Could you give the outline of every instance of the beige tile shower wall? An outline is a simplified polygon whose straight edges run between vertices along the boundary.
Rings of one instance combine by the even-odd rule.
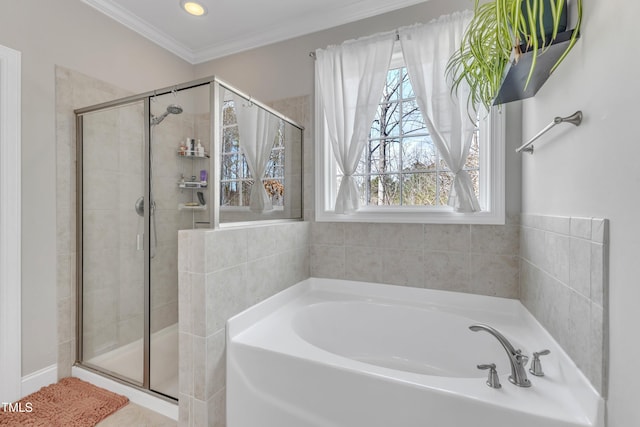
[[[278,224],[216,230],[192,230],[179,232],[179,299],[180,303],[179,316],[179,384],[180,426],[206,425],[221,427],[225,425],[225,323],[228,318],[294,284],[309,277],[309,254],[310,224],[306,222],[289,222]]]
[[[608,273],[608,221],[604,219],[546,216],[523,214],[521,230],[521,271],[520,275],[521,301],[558,342],[601,394],[606,396],[606,356]]]
[[[151,304],[151,333],[155,332],[178,322],[178,274],[177,270],[178,248],[177,236],[178,230],[191,228],[193,220],[192,212],[178,210],[178,204],[192,201],[192,190],[179,190],[177,183],[181,174],[191,175],[195,160],[181,158],[176,154],[180,143],[186,136],[195,137],[195,115],[185,112],[179,115],[169,115],[159,124],[152,128],[152,196],[156,203],[155,218],[155,232],[157,236],[157,244],[151,246],[150,276],[151,286],[150,298]],[[159,110],[163,110],[168,102],[167,97],[160,97],[153,106]],[[152,222],[152,235],[154,231]]]
[[[56,183],[57,279],[58,355],[57,361],[59,378],[71,376],[71,367],[75,360],[76,292],[76,190],[75,167],[76,158],[75,123],[74,109],[131,95],[131,93],[69,69],[57,66],[55,70],[56,98]],[[105,260],[94,256],[95,261]]]
[[[88,359],[142,337],[142,321],[143,301],[142,297],[143,261],[142,252],[136,250],[136,233],[142,232],[142,221],[132,210],[131,205],[142,192],[143,186],[142,162],[143,132],[143,105],[137,104],[84,116],[83,168],[84,244],[83,286],[84,310],[84,358]]]
[[[312,223],[311,243],[311,276],[365,281],[513,298],[518,298],[519,244],[519,227],[515,221],[503,226],[475,225],[447,225],[344,223]]]

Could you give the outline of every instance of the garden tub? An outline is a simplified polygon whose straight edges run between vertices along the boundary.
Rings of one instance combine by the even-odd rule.
[[[351,281],[309,278],[231,318],[227,324],[227,427],[234,427],[419,427],[431,426],[440,427],[484,426],[499,427],[603,427],[603,401],[560,347],[517,300],[432,290]],[[511,370],[507,353],[495,337],[485,331],[473,332],[468,327],[479,322],[497,330],[526,355],[548,349],[550,353],[541,359],[545,377],[528,375],[532,387],[518,387],[509,381]],[[501,388],[487,386],[488,371],[478,369],[477,364],[496,364]]]

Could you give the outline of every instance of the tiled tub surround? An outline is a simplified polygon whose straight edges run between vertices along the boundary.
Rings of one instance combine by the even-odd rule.
[[[519,227],[515,219],[502,226],[484,225],[390,224],[357,223],[312,223],[311,256],[311,277],[317,277],[356,280],[462,292],[518,299],[519,293],[518,279],[519,263]]]
[[[203,425],[221,427],[225,426],[225,323],[228,318],[296,283],[309,277],[309,256],[310,222],[286,222],[277,224],[215,230],[187,230],[179,232],[179,358],[180,362],[179,387],[179,423],[186,426]]]
[[[564,349],[601,395],[606,396],[606,359],[608,272],[608,221],[604,219],[548,216],[523,214],[521,218],[521,235],[520,300]]]

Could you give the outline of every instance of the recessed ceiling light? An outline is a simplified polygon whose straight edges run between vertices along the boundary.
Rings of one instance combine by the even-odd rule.
[[[181,0],[180,4],[185,11],[190,14],[196,16],[202,16],[206,14],[207,10],[205,6],[195,1],[187,0]]]

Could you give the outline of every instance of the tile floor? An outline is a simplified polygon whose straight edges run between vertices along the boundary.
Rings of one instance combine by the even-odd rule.
[[[96,425],[99,427],[120,427],[124,426],[133,427],[177,427],[177,421],[145,408],[133,403],[130,403]]]

